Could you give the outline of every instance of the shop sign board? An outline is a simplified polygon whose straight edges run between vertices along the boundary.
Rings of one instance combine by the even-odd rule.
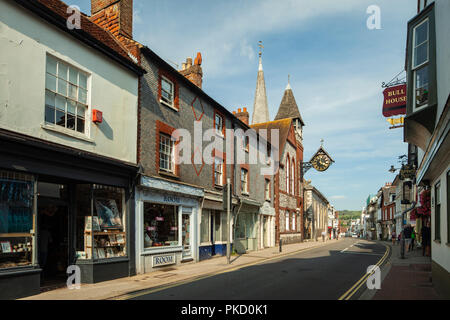
[[[407,90],[406,85],[399,85],[387,88],[383,92],[384,96],[383,113],[384,117],[390,117],[398,115],[406,115]]]
[[[176,255],[174,254],[168,254],[164,255],[152,256],[153,267],[158,267],[163,266],[176,264]]]

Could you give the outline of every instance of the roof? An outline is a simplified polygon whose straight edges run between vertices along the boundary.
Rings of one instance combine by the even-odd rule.
[[[299,109],[297,104],[292,90],[290,86],[290,84],[288,84],[284,93],[284,95],[281,103],[279,109],[278,113],[275,119],[276,120],[284,119],[288,118],[299,119],[303,127],[305,125],[300,114]]]
[[[81,13],[81,29],[76,29],[70,30],[67,26],[67,20],[73,13],[67,13],[68,5],[60,0],[12,0],[20,5],[40,16],[40,17],[81,41],[106,55],[139,75],[145,74],[145,70],[140,67],[134,60],[127,50],[117,41],[111,33],[91,21],[85,14]]]
[[[292,118],[287,118],[289,119],[284,119],[263,123],[257,124],[249,126],[253,129],[259,134],[259,130],[263,129],[267,129],[267,137],[268,141],[272,141],[271,138],[271,130],[275,129],[279,129],[279,142],[280,160],[281,158],[282,152],[284,149],[285,144],[288,138],[289,132],[292,125]]]
[[[251,127],[239,119],[231,112],[215,100],[199,87],[192,82],[184,76],[172,66],[153,51],[149,47],[144,45],[141,49],[141,52],[158,64],[177,78],[177,80],[184,84],[188,88],[199,95],[200,95],[211,104],[220,111],[231,118],[234,122],[239,124],[239,126],[246,129]]]

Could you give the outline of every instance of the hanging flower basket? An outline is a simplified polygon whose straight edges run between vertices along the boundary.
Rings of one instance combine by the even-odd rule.
[[[417,214],[421,216],[430,216],[431,214],[431,194],[430,190],[424,190],[420,195],[420,201],[422,205],[421,207],[417,208]]]

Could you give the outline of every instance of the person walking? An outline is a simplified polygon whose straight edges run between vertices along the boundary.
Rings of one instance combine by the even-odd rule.
[[[411,228],[411,251],[415,250],[414,249],[414,248],[416,237],[415,229],[413,228]]]
[[[395,228],[392,232],[392,244],[395,245],[396,243],[397,236],[395,230]]]
[[[428,220],[422,228],[421,231],[422,240],[422,244],[423,256],[430,256],[431,235],[430,223]]]
[[[322,239],[324,243],[325,241],[326,233],[324,230],[322,233]]]
[[[405,242],[406,252],[408,252],[410,251],[411,241],[412,229],[410,225],[409,224],[404,227],[404,238]]]

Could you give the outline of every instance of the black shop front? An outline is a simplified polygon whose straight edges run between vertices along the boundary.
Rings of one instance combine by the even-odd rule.
[[[54,144],[0,130],[0,299],[14,299],[38,294],[43,291],[65,286],[68,278],[67,270],[70,265],[80,271],[81,283],[94,283],[135,275],[134,236],[134,185],[138,170],[137,166]]]

